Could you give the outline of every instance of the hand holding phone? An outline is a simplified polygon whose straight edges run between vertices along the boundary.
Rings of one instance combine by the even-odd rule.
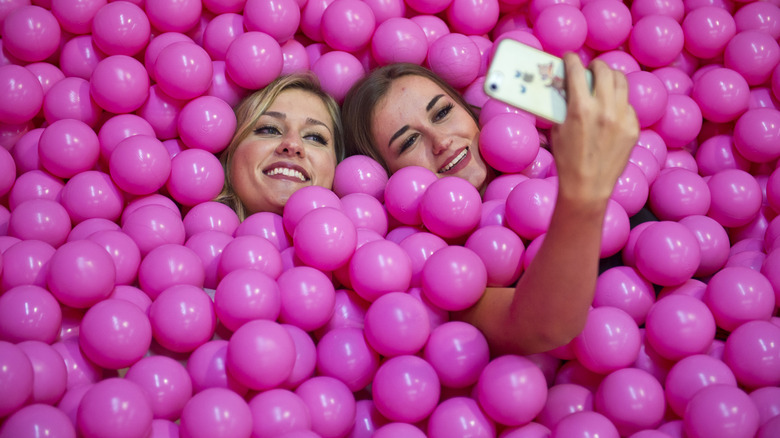
[[[508,38],[500,41],[495,52],[487,73],[483,89],[487,95],[555,123],[562,123],[566,116],[566,88],[564,64],[562,59],[517,41]],[[592,76],[590,71],[585,71],[588,85],[592,90]]]

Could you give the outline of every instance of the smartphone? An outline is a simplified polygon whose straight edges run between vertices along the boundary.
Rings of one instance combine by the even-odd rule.
[[[484,84],[484,91],[490,97],[504,102],[554,123],[562,123],[566,116],[565,73],[563,60],[555,56],[515,40],[506,38],[500,41],[491,61]],[[592,90],[592,73],[586,69],[586,78],[588,85]]]

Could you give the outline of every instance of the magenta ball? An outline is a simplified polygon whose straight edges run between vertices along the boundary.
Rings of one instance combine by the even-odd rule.
[[[393,218],[406,225],[419,225],[423,223],[420,214],[420,203],[428,187],[438,180],[437,176],[430,170],[419,166],[410,166],[400,169],[391,175],[387,182],[384,195],[386,208]]]
[[[151,429],[153,414],[150,404],[142,388],[135,383],[125,379],[117,378],[109,378],[94,384],[84,395],[79,406],[77,416],[77,428],[83,437],[97,437],[109,435],[120,437],[128,437],[145,436]]]
[[[780,405],[777,404],[780,402],[780,387],[767,386],[754,390],[749,394],[751,398],[756,404],[759,409],[760,423],[762,426],[766,424],[780,412]]]
[[[780,111],[769,108],[760,108],[747,111],[738,118],[734,128],[734,144],[740,155],[751,161],[759,163],[766,163],[780,157],[780,153],[775,146],[780,135]]]
[[[306,266],[296,266],[285,271],[277,278],[281,299],[281,305],[280,322],[291,324],[306,331],[313,331],[325,325],[330,320],[335,302],[335,291],[329,278],[319,270]]]
[[[62,32],[58,21],[52,12],[42,7],[28,4],[20,5],[8,14],[2,23],[3,46],[8,53],[22,61],[29,62],[43,61],[55,53],[59,47]]]
[[[606,376],[599,386],[594,398],[595,410],[609,418],[622,435],[628,435],[646,429],[655,429],[663,419],[666,406],[664,394],[664,389],[659,381],[651,374],[643,370],[632,368],[624,368],[616,371]]]
[[[150,307],[149,314],[154,339],[163,347],[175,352],[191,352],[201,345],[210,340],[215,331],[216,319],[212,301],[208,294],[199,287],[187,284],[178,284],[170,287],[159,294]]]
[[[482,1],[476,0],[452,0],[446,10],[446,18],[453,32],[461,33],[467,35],[481,35],[487,33],[496,26],[499,18],[500,6],[500,2],[493,0]]]
[[[761,273],[749,268],[736,266],[724,268],[714,274],[707,284],[707,291],[704,297],[704,301],[712,312],[718,327],[730,332],[746,322],[754,320],[769,320],[775,308],[775,295],[771,284],[767,278]]]
[[[637,238],[635,249],[636,255],[636,264],[641,274],[653,283],[664,286],[670,286],[680,284],[692,277],[700,264],[701,250],[695,236],[688,228],[681,224],[671,221],[661,221],[648,226]]]
[[[85,171],[76,175],[66,183],[61,193],[62,198],[61,203],[66,209],[74,224],[80,223],[91,218],[100,218],[115,221],[120,217],[124,204],[123,194],[113,182],[108,174],[98,171]]]
[[[7,417],[3,425],[0,429],[0,437],[5,438],[34,438],[42,435],[53,438],[76,438],[76,429],[66,414],[61,410],[53,406],[46,404],[30,404],[20,409]]]
[[[324,438],[334,438],[343,436],[349,432],[353,426],[356,414],[356,402],[354,396],[349,390],[346,385],[337,379],[325,376],[316,376],[300,384],[295,392],[304,402],[309,409],[311,417],[311,431]]]
[[[115,285],[116,270],[112,258],[103,247],[91,241],[82,240],[66,243],[59,247],[50,259],[47,277],[47,285],[52,294],[64,305],[77,308],[87,308],[108,297]]]
[[[701,110],[694,99],[686,95],[671,94],[668,98],[667,107],[665,113],[658,122],[651,127],[663,138],[668,147],[673,148],[681,148],[694,140],[701,130],[702,122],[702,115]]]
[[[239,35],[228,48],[225,58],[228,76],[240,86],[249,89],[259,89],[270,83],[281,71],[283,63],[282,51],[278,42],[271,36],[261,32],[251,31]]]
[[[710,176],[722,170],[729,169],[735,169],[748,170],[750,162],[737,152],[732,134],[719,134],[708,138],[700,143],[695,155],[697,165],[699,174],[703,176]]]
[[[506,201],[506,217],[507,223],[521,238],[532,239],[546,232],[551,219],[556,197],[557,188],[551,181],[543,179],[529,179],[518,184],[509,194]]]
[[[129,205],[125,210],[122,231],[131,237],[137,245],[143,257],[153,249],[164,244],[183,244],[185,240],[185,232],[182,220],[178,213],[166,206],[150,204],[142,206],[128,213]]]
[[[150,347],[152,338],[152,329],[147,315],[134,304],[121,300],[104,300],[91,307],[85,314],[80,327],[79,344],[87,358],[99,366],[108,369],[119,369],[128,367],[142,358]]]
[[[32,239],[41,241],[58,248],[66,239],[71,230],[70,219],[66,209],[60,203],[45,199],[33,199],[20,204],[12,211],[8,220],[8,234],[23,240]]]
[[[455,88],[461,88],[467,86],[477,78],[480,69],[481,57],[479,49],[475,42],[465,35],[460,33],[449,33],[439,38],[429,46],[427,61],[430,69]]]
[[[737,31],[735,20],[730,12],[723,8],[715,6],[702,6],[691,11],[686,15],[682,23],[682,27],[685,38],[685,49],[692,55],[698,58],[707,59],[716,57],[722,54],[726,46]]]
[[[208,151],[195,148],[181,151],[171,159],[171,167],[169,177],[166,183],[166,187],[172,198],[184,206],[193,206],[214,199],[220,192],[224,184],[224,172],[218,158]]]
[[[666,110],[668,99],[668,92],[660,78],[650,72],[642,71],[634,71],[626,75],[629,87],[629,101],[636,112],[641,127],[649,127],[659,120],[664,114]]]
[[[16,65],[7,65],[0,67],[0,95],[6,104],[0,111],[0,122],[7,124],[21,124],[32,120],[39,112],[42,106],[44,93],[41,85],[34,74],[27,68]]]
[[[737,227],[746,225],[755,218],[759,211],[762,200],[762,191],[759,184],[754,177],[747,172],[737,169],[726,169],[711,176],[707,182],[712,196],[712,203],[707,214],[725,227]]]
[[[483,411],[476,400],[468,397],[454,397],[445,400],[435,407],[428,420],[427,435],[431,438],[462,437],[487,438],[496,436],[496,425]]]
[[[670,368],[665,383],[665,395],[669,407],[679,418],[683,416],[689,401],[698,391],[707,386],[717,384],[736,386],[737,382],[733,372],[724,362],[705,354],[695,354],[681,359]]]
[[[176,138],[178,134],[177,129],[177,121],[178,115],[185,104],[185,101],[173,98],[164,92],[159,85],[156,83],[150,87],[148,99],[146,101],[136,113],[145,120],[152,126],[156,136],[162,140],[166,140]]]
[[[0,341],[0,365],[0,387],[6,395],[0,403],[0,415],[5,417],[21,408],[33,393],[33,388],[34,370],[31,361],[21,348],[15,344],[4,341]]]
[[[584,367],[591,371],[598,373],[607,373],[633,364],[638,355],[641,341],[639,329],[636,323],[630,315],[621,309],[614,307],[605,306],[590,309],[584,329],[571,343],[576,357]]]
[[[533,123],[523,116],[510,114],[496,116],[482,126],[479,142],[481,156],[494,168],[505,173],[516,173],[523,170],[531,164],[536,157],[540,143],[538,133]]]
[[[553,427],[551,436],[556,437],[568,437],[585,438],[593,436],[608,438],[618,438],[620,435],[615,425],[604,415],[593,411],[585,411],[573,413],[565,417],[557,424]]]
[[[633,163],[629,161],[618,179],[614,187],[610,198],[622,206],[626,213],[630,216],[637,214],[646,205],[649,195],[649,186],[648,181],[641,169]]]
[[[244,23],[244,16],[234,13],[224,13],[213,18],[207,25],[203,33],[203,47],[209,54],[213,61],[224,61],[228,47],[235,39],[239,35],[245,32]]]
[[[578,7],[561,3],[551,5],[543,9],[536,18],[534,25],[534,34],[542,44],[545,51],[557,56],[561,56],[566,52],[579,50],[586,41],[588,34],[588,25],[586,17]]]
[[[525,251],[525,247],[520,237],[509,229],[500,225],[484,226],[473,232],[465,243],[465,247],[471,249],[480,256],[487,270],[488,280],[488,286],[508,286],[514,284],[522,272],[522,258]]]
[[[240,224],[240,222],[234,210],[222,203],[211,201],[206,201],[198,204],[192,207],[186,214],[183,219],[184,224],[188,239],[194,235],[206,231],[218,231],[232,236]]]
[[[171,158],[161,141],[154,137],[143,135],[135,135],[119,142],[111,155],[109,162],[109,169],[112,178],[119,188],[126,192],[136,195],[144,195],[153,193],[162,187],[168,179],[171,173]]]
[[[173,286],[185,284],[199,287],[203,286],[205,275],[204,268],[200,259],[194,251],[181,244],[163,244],[146,253],[140,264],[138,271],[138,283],[141,289],[154,300],[166,289]]]
[[[742,75],[735,71],[727,68],[715,68],[704,73],[695,80],[693,85],[692,96],[701,110],[703,117],[710,121],[720,123],[734,121],[747,110],[750,96],[750,89],[747,82]]]
[[[300,23],[301,16],[300,7],[296,0],[284,0],[280,2],[270,2],[262,0],[248,0],[244,6],[243,11],[244,25],[248,31],[257,31],[265,33],[273,37],[281,44],[291,39],[294,35]]]
[[[63,44],[60,53],[60,62],[59,66],[63,75],[78,77],[89,81],[99,62],[106,58],[106,54],[96,47],[94,43],[94,38],[90,35],[81,35],[72,38]]]
[[[289,197],[287,202],[284,207],[283,216],[283,221],[284,229],[292,236],[298,223],[304,215],[317,208],[324,207],[333,207],[341,210],[342,205],[338,196],[330,190],[320,186],[306,186],[296,191]]]
[[[269,241],[262,237],[255,235],[245,235],[235,238],[225,246],[219,259],[218,274],[220,278],[235,270],[244,268],[255,269],[266,274],[275,280],[282,272],[282,262],[279,250]]]
[[[205,389],[214,387],[227,388],[243,396],[249,389],[237,382],[234,377],[227,372],[227,356],[228,340],[213,340],[203,344],[192,352],[189,357],[186,364],[187,370],[192,380],[193,390],[196,393],[200,392]]]
[[[8,206],[12,211],[20,204],[25,201],[35,199],[44,199],[57,202],[61,201],[61,192],[64,186],[63,180],[37,168],[25,172],[18,176],[11,189],[8,195]]]
[[[133,56],[141,52],[148,44],[151,32],[151,26],[147,15],[141,7],[130,2],[124,1],[119,3],[109,3],[101,7],[96,13],[92,22],[92,35],[95,46],[108,55],[122,55]]]
[[[467,309],[476,303],[484,292],[487,285],[487,271],[483,262],[475,252],[467,248],[458,246],[451,246],[441,249],[432,254],[424,265],[422,273],[422,288],[425,296],[435,305],[445,310],[456,311]]]
[[[292,337],[284,327],[274,321],[262,320],[254,320],[243,325],[233,333],[229,341],[227,355],[227,370],[239,383],[253,389],[261,390],[274,388],[283,382],[290,376],[295,359],[295,347]]]
[[[664,15],[648,15],[635,22],[630,34],[628,41],[631,55],[641,64],[648,67],[661,67],[665,66],[675,59],[682,51],[684,44],[684,35],[682,27],[674,18]]]
[[[125,378],[136,383],[147,393],[153,413],[155,418],[167,419],[173,421],[179,418],[185,405],[192,396],[192,381],[186,369],[182,364],[167,356],[148,356],[139,360],[128,369]]]
[[[64,178],[70,178],[81,172],[88,170],[94,167],[99,156],[99,143],[97,135],[93,129],[85,123],[74,119],[63,119],[52,123],[44,129],[39,141],[39,155],[43,168],[52,174]]]
[[[724,66],[734,70],[741,74],[750,86],[756,86],[762,84],[771,78],[773,72],[780,58],[780,47],[776,41],[769,33],[757,30],[745,30],[734,35],[729,41],[725,48],[724,55]]]
[[[401,246],[388,240],[379,240],[365,244],[356,250],[349,266],[349,278],[355,292],[363,298],[372,302],[382,295],[396,291],[406,291],[410,285],[412,272],[411,260]]]
[[[706,387],[697,392],[690,400],[687,406],[683,418],[685,435],[692,438],[702,438],[712,436],[728,437],[732,438],[753,437],[758,430],[759,424],[759,418],[758,409],[745,391],[732,385],[720,384],[714,384]]]
[[[769,3],[760,3],[743,5],[733,16],[738,31],[749,30],[763,30],[767,32],[775,38],[780,37],[780,11],[776,5]]]
[[[378,64],[385,65],[397,62],[406,62],[421,65],[426,58],[428,45],[425,33],[420,26],[410,19],[403,17],[393,17],[377,25],[371,44],[371,53]]]
[[[545,405],[535,420],[538,424],[543,425],[548,428],[552,428],[565,417],[576,412],[587,411],[593,411],[593,393],[588,389],[578,384],[568,383],[557,383],[548,390]],[[525,435],[517,435],[516,438],[521,438]],[[507,438],[516,436],[510,434]]]
[[[0,286],[6,291],[16,286],[23,285],[34,285],[42,287],[46,287],[46,277],[48,270],[48,264],[52,256],[56,250],[53,246],[45,242],[38,240],[21,240],[8,246],[3,252],[3,276],[0,280]]]
[[[62,355],[57,352],[53,346],[45,342],[32,340],[20,342],[17,345],[29,359],[33,367],[33,389],[29,403],[34,403],[55,404],[60,401],[66,391],[67,385],[68,371]]]
[[[342,103],[349,90],[355,83],[365,75],[365,69],[357,57],[349,52],[334,50],[324,54],[312,63],[311,69],[319,79],[324,90],[333,96],[337,102]]]
[[[50,343],[54,342],[59,334],[62,317],[62,312],[55,297],[44,288],[33,285],[21,285],[6,290],[0,297],[0,339],[16,343],[32,340]]]
[[[182,109],[177,120],[179,136],[189,148],[201,149],[213,153],[218,153],[225,149],[231,140],[236,127],[236,118],[229,104],[217,97],[211,96],[201,96],[190,101]]]
[[[185,42],[177,42],[167,46],[160,51],[155,64],[155,76],[159,87],[172,98],[186,100],[195,98],[203,94],[207,91],[212,79],[213,69],[211,60],[207,52],[201,47],[196,44]]]
[[[638,325],[643,325],[648,312],[655,301],[655,292],[651,283],[646,279],[634,268],[627,266],[617,266],[606,270],[599,275],[596,284],[593,301],[593,307],[599,307],[608,306],[620,308],[630,315]]]
[[[488,416],[498,423],[510,426],[517,426],[525,424],[534,419],[543,409],[547,396],[547,385],[544,375],[534,362],[522,356],[507,355],[495,359],[485,366],[479,378],[476,388],[477,399]]]
[[[356,0],[344,0],[330,4],[322,14],[321,29],[322,35],[325,43],[335,50],[350,52],[355,52],[365,47],[370,41],[376,27],[376,21],[373,11],[367,3]]]
[[[264,238],[269,241],[280,251],[285,249],[291,246],[290,238],[286,234],[284,229],[283,218],[278,214],[267,212],[262,212],[251,215],[239,224],[234,233],[236,238],[238,237],[250,234],[254,234]]]
[[[67,77],[52,86],[50,90],[44,95],[43,108],[44,117],[50,123],[64,119],[74,119],[85,123],[90,126],[96,126],[102,113],[102,109],[95,102],[90,96],[88,80],[77,77]]]
[[[349,328],[345,327],[331,330],[322,337],[317,344],[317,368],[318,374],[336,378],[343,382],[353,392],[359,391],[367,386],[372,380],[379,365],[380,355],[368,343],[360,328]]]
[[[661,172],[650,187],[649,198],[649,205],[653,212],[660,220],[669,221],[678,221],[683,218],[693,215],[703,215],[707,213],[710,207],[711,201],[710,189],[704,179],[695,172],[684,168],[670,168]]]
[[[694,234],[699,243],[701,256],[699,266],[696,271],[695,275],[699,277],[714,274],[724,266],[729,256],[729,248],[730,241],[727,233],[723,226],[713,219],[707,216],[699,215],[691,215],[680,220],[679,222],[689,228]]]
[[[369,194],[363,193],[353,193],[343,196],[341,199],[343,207],[343,211],[352,222],[357,230],[363,229],[375,232],[380,236],[386,236],[388,229],[388,218],[386,210],[381,202]]]
[[[430,333],[430,324],[427,311],[422,302],[406,292],[391,292],[381,296],[374,301],[367,310],[365,316],[365,336],[370,346],[380,354],[386,357],[392,357],[402,355],[415,354],[424,346]]]
[[[473,185],[464,179],[455,177],[443,177],[430,185],[421,199],[420,208],[420,215],[423,223],[427,229],[443,238],[452,238],[462,236],[474,229],[478,225],[481,215],[481,201],[479,193]]]
[[[587,24],[587,33],[585,44],[592,49],[602,51],[614,50],[626,41],[631,30],[632,24],[631,14],[629,8],[624,3],[611,0],[594,0],[583,4],[581,10]]]
[[[248,405],[252,415],[252,436],[259,438],[271,438],[283,435],[290,432],[310,430],[311,420],[308,408],[300,397],[291,391],[283,389],[272,389],[256,395],[249,401]]]
[[[733,372],[738,382],[744,387],[753,389],[768,386],[777,386],[780,381],[780,373],[777,365],[780,360],[780,351],[778,341],[780,337],[780,327],[769,321],[755,320],[744,323],[737,328],[727,337],[723,360]]]
[[[252,430],[252,413],[246,401],[239,395],[234,392],[224,388],[210,388],[197,393],[187,402],[182,411],[180,425],[180,437],[185,438],[204,438],[208,437],[219,438],[233,437],[238,438],[250,438]]]
[[[700,299],[686,295],[674,294],[661,298],[650,308],[646,320],[646,335],[649,345],[659,354],[665,358],[672,360],[678,360],[690,355],[705,353],[714,340],[716,328],[714,317],[708,307]]]
[[[374,401],[378,410],[383,416],[392,421],[415,423],[429,416],[437,406],[440,394],[440,383],[435,371],[431,365],[423,359],[416,356],[402,355],[389,359],[380,366],[376,373],[372,386]]]
[[[216,314],[220,322],[231,331],[235,331],[245,323],[255,319],[277,320],[281,309],[281,300],[279,287],[274,279],[263,273],[252,269],[238,269],[226,275],[217,285],[214,297],[214,302]]]
[[[355,250],[357,242],[357,236],[356,227],[348,216],[340,210],[332,207],[324,207],[312,210],[303,216],[298,223],[293,234],[293,243],[297,257],[307,265],[324,271],[331,271],[347,263]]]
[[[459,321],[451,321],[437,327],[431,332],[424,351],[424,358],[436,371],[442,385],[452,388],[465,388],[477,382],[482,371],[490,359],[487,341],[483,334],[473,326]]]
[[[356,193],[364,193],[372,196],[381,202],[384,202],[384,194],[385,188],[388,182],[388,176],[386,171],[376,160],[364,155],[353,155],[342,160],[337,166],[335,172],[333,186],[333,190],[339,197],[343,197],[349,194]]]
[[[406,252],[412,263],[412,270],[411,285],[417,287],[421,285],[421,274],[425,261],[436,251],[447,246],[447,243],[442,239],[434,234],[426,232],[419,232],[408,236],[401,240],[400,245]]]
[[[90,89],[91,95],[97,104],[106,111],[117,114],[127,113],[137,110],[144,102],[148,96],[149,88],[149,77],[142,63],[129,56],[123,55],[114,55],[101,60],[95,68],[90,78]]]

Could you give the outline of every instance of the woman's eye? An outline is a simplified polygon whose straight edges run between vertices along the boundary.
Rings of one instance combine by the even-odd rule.
[[[416,140],[418,135],[414,134],[406,138],[406,140],[402,143],[400,148],[400,152],[403,152],[412,146]]]
[[[449,114],[453,107],[452,103],[448,103],[448,104],[437,112],[434,117],[434,121],[438,121],[441,120]]]
[[[254,132],[259,135],[276,135],[280,134],[280,132],[276,127],[272,126],[262,126],[257,128],[256,128]]]
[[[327,139],[319,134],[310,134],[305,136],[306,139],[319,143],[323,145],[327,145],[328,143]]]

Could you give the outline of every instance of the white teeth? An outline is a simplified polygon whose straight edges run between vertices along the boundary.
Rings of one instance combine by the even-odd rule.
[[[440,173],[444,173],[448,171],[455,166],[461,161],[464,159],[467,154],[468,150],[466,147],[460,154],[459,154],[449,163],[442,169],[438,172]]]
[[[299,179],[303,182],[307,181],[303,174],[299,171],[292,169],[281,167],[271,169],[271,170],[264,173],[269,176],[273,176],[278,174],[282,174],[285,176],[294,177]]]

